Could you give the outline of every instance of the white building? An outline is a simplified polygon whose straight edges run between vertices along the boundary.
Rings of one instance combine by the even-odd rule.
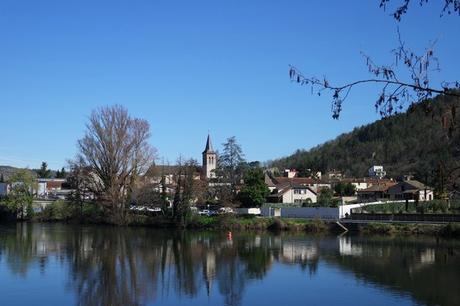
[[[284,172],[284,177],[291,178],[293,178],[297,176],[297,171],[294,169],[285,169]]]
[[[380,179],[386,176],[386,172],[384,170],[383,166],[381,166],[375,165],[368,169],[368,173],[369,177],[380,178]]]
[[[317,203],[317,193],[310,187],[303,185],[294,185],[288,184],[276,190],[276,193],[269,195],[269,202],[282,203],[289,203],[302,204],[308,202],[313,203]]]

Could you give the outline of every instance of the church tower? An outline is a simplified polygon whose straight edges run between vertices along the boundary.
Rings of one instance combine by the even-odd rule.
[[[212,145],[210,135],[208,134],[205,150],[202,153],[203,162],[202,173],[202,177],[205,179],[215,178],[215,175],[214,170],[216,169],[217,165],[217,155],[214,151]]]

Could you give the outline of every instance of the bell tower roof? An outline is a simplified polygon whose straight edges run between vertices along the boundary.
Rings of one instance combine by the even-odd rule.
[[[205,151],[204,149],[203,154],[215,153],[213,149],[210,135],[208,133],[206,144]]]

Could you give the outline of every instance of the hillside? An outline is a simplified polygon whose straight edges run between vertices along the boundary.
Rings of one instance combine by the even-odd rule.
[[[2,174],[5,181],[9,179],[10,176],[14,174],[18,169],[19,168],[12,167],[10,166],[0,165],[0,177],[1,179]]]
[[[421,179],[432,176],[441,161],[448,168],[459,161],[460,138],[459,115],[460,100],[452,97],[438,96],[434,98],[412,106],[404,113],[381,119],[371,124],[356,128],[351,132],[340,135],[335,139],[308,150],[299,150],[290,156],[272,161],[271,166],[281,169],[288,168],[294,168],[302,172],[308,169],[325,172],[334,169],[339,170],[349,176],[364,176],[371,165],[384,165],[388,175],[393,177],[410,173]]]
[[[9,179],[14,173],[23,168],[19,168],[5,165],[0,165],[0,179],[3,174],[3,179],[6,181],[10,180]],[[35,177],[36,174],[36,169],[26,169],[32,172]],[[51,173],[53,176],[55,172],[53,171]]]

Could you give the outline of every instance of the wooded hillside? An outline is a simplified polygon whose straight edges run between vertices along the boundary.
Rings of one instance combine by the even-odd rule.
[[[371,124],[356,128],[351,132],[340,135],[335,139],[308,150],[298,150],[293,155],[270,162],[272,166],[280,169],[289,168],[294,168],[304,173],[306,169],[325,172],[334,169],[339,170],[349,176],[361,177],[367,175],[367,169],[372,165],[383,165],[388,175],[394,177],[406,174],[412,174],[421,179],[432,177],[442,161],[448,168],[459,162],[460,139],[459,134],[459,110],[460,102],[458,98],[443,96],[438,96],[433,99],[409,107],[407,112],[379,120]]]

